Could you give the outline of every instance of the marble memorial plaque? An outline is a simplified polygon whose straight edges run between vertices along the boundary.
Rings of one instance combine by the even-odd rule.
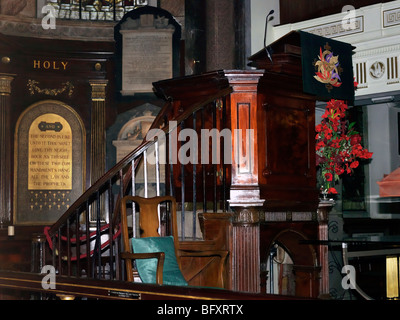
[[[135,93],[144,93],[153,91],[152,83],[160,80],[172,78],[173,73],[172,37],[174,30],[172,29],[143,28],[134,30],[120,30],[122,37],[122,89],[121,93],[124,95],[131,95]]]

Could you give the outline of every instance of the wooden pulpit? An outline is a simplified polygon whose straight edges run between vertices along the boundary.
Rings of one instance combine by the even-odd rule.
[[[316,184],[315,139],[315,101],[321,97],[304,92],[302,74],[302,53],[300,33],[292,32],[251,56],[249,65],[255,69],[241,70],[223,70],[153,83],[157,93],[172,102],[172,112],[183,113],[186,107],[219,91],[232,88],[223,105],[227,115],[217,122],[218,114],[208,114],[209,121],[219,125],[219,129],[228,127],[232,133],[232,162],[228,169],[226,179],[228,186],[227,199],[230,214],[224,216],[229,222],[221,223],[221,214],[208,212],[202,215],[203,234],[206,240],[218,239],[225,239],[224,247],[230,250],[230,289],[251,292],[266,292],[267,267],[270,250],[277,244],[286,249],[292,259],[296,285],[295,294],[299,296],[315,297],[330,290],[327,278],[327,256],[319,246],[301,244],[303,240],[327,238],[327,215],[318,214],[319,194]],[[192,192],[193,183],[189,180],[185,187],[180,178],[185,175],[180,172],[176,177],[175,185],[187,189],[187,195]],[[236,132],[241,132],[240,143],[235,143]],[[212,197],[211,193],[204,193],[205,201]],[[214,196],[223,196],[224,192],[214,192]],[[178,188],[175,193],[179,199],[181,193]]]
[[[231,95],[240,99],[231,99],[232,123],[248,126],[254,130],[254,169],[246,174],[246,179],[241,179],[240,167],[232,165],[232,182],[229,202],[234,212],[233,221],[232,269],[233,275],[232,285],[234,289],[255,292],[265,292],[267,275],[267,263],[270,251],[274,244],[279,244],[289,252],[294,263],[296,282],[296,295],[316,297],[319,293],[319,269],[318,252],[317,248],[303,246],[298,243],[303,239],[318,239],[319,224],[317,220],[318,192],[316,185],[315,146],[315,97],[303,92],[300,39],[298,33],[291,33],[250,57],[250,65],[258,69],[253,71],[253,87],[238,86],[238,77],[230,77],[232,72],[226,74],[235,91]],[[247,72],[241,72],[242,79],[250,79]],[[254,75],[258,71],[257,83]],[[266,50],[270,52],[270,60]]]

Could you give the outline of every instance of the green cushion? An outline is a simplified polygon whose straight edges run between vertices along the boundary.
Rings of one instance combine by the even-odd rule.
[[[163,284],[167,285],[184,286],[188,285],[182,274],[177,261],[174,248],[173,236],[168,236],[166,237],[157,237],[135,238],[131,239],[132,248],[134,253],[164,252],[165,256],[163,272]],[[136,266],[140,277],[143,283],[156,283],[157,258],[150,258],[148,259],[136,259]]]

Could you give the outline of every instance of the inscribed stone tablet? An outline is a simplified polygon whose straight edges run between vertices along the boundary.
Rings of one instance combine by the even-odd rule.
[[[173,72],[172,45],[172,39],[173,29],[167,29],[145,28],[147,29],[129,30],[121,30],[123,47],[122,52],[122,94],[127,95],[137,93],[152,92],[152,83],[160,80],[172,78]]]

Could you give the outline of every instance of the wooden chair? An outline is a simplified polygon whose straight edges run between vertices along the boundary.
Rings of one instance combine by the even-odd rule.
[[[211,257],[218,256],[220,260],[218,271],[218,282],[215,287],[224,287],[224,267],[228,252],[223,250],[191,251],[184,251],[179,249],[179,244],[177,224],[176,201],[174,197],[168,196],[162,196],[150,198],[144,198],[137,196],[126,196],[121,199],[121,229],[123,241],[123,252],[121,252],[121,258],[125,260],[126,271],[127,275],[127,280],[131,282],[134,280],[134,271],[132,260],[137,259],[157,258],[156,284],[163,284],[163,271],[166,266],[164,265],[165,256],[165,252],[156,252],[138,253],[132,252],[127,220],[127,202],[137,203],[139,206],[139,216],[140,238],[153,237],[157,237],[166,238],[159,235],[158,231],[160,226],[158,212],[158,206],[162,203],[170,203],[171,227],[171,234],[173,238],[173,243],[174,251],[179,268],[181,271],[181,257]]]

